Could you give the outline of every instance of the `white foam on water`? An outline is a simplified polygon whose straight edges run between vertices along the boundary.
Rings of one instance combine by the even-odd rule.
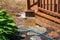
[[[40,40],[42,39],[38,36],[33,36],[29,39],[34,40]]]

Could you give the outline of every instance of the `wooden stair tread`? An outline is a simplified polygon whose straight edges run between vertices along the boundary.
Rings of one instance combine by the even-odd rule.
[[[59,23],[60,25],[60,19],[50,16],[40,12],[34,12],[37,14],[41,16],[54,21]]]

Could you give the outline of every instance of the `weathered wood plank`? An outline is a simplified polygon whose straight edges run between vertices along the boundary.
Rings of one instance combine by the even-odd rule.
[[[43,27],[52,28],[56,30],[57,31],[59,31],[60,29],[60,24],[57,24],[44,18],[37,16],[36,17],[36,23],[42,26]]]

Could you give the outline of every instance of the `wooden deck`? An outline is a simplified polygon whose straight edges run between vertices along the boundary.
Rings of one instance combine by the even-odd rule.
[[[59,7],[60,2],[59,4],[60,0],[50,0],[52,1],[48,0],[50,1],[46,0],[27,0],[27,10],[33,10],[34,13],[35,11],[36,19],[36,24],[37,24],[43,27],[52,28],[56,30],[56,31],[60,31],[60,8],[59,10],[60,6]],[[58,1],[59,1],[59,2],[58,3]],[[41,4],[41,2],[42,2],[42,3]],[[45,2],[46,2],[46,3],[45,4]]]

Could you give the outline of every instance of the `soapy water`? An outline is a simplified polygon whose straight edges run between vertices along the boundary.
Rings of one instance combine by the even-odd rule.
[[[46,35],[41,33],[34,30],[32,30],[25,28],[20,27],[20,31],[21,30],[28,32],[32,32],[40,35],[41,36],[45,37],[47,39],[52,40],[56,40]]]
[[[43,40],[38,36],[33,36],[29,39],[34,40]]]

